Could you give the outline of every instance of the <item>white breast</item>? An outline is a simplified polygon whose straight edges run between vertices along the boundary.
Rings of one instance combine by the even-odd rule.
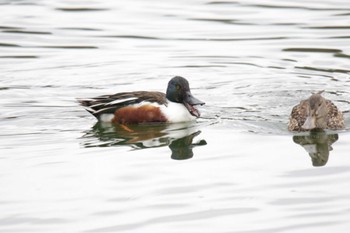
[[[161,106],[161,110],[162,112],[168,120],[169,122],[174,123],[181,122],[192,121],[196,119],[196,117],[191,115],[185,106],[182,104],[169,101],[168,102],[167,106],[163,105]]]

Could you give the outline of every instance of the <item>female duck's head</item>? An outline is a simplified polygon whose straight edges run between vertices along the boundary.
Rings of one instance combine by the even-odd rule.
[[[306,114],[307,114],[306,119],[303,125],[302,126],[303,129],[310,130],[316,128],[325,128],[327,127],[328,115],[328,111],[327,106],[326,99],[321,96],[322,91],[315,94],[313,94],[305,101],[307,101],[307,105]]]

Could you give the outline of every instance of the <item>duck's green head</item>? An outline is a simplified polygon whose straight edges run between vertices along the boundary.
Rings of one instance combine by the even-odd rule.
[[[327,123],[328,119],[327,114],[328,116],[328,111],[326,101],[327,100],[320,95],[324,91],[313,94],[306,100],[308,104],[307,103],[307,107],[306,111],[307,117],[303,125],[302,126],[303,129],[309,130],[317,128],[321,128],[323,129],[327,127]]]
[[[170,101],[184,104],[184,105],[193,116],[199,117],[200,115],[199,111],[193,106],[198,105],[204,105],[205,103],[196,98],[191,94],[189,85],[188,81],[184,78],[179,76],[176,76],[169,81],[166,93],[166,98]]]

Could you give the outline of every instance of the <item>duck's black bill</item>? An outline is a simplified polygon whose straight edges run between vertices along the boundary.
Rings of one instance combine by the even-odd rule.
[[[199,111],[195,106],[196,105],[204,105],[205,103],[196,98],[189,92],[187,92],[184,100],[184,104],[186,108],[187,108],[191,115],[198,117],[200,116],[200,112]]]
[[[184,100],[185,102],[191,105],[203,105],[206,103],[202,101],[201,101],[193,96],[190,92],[187,92]]]

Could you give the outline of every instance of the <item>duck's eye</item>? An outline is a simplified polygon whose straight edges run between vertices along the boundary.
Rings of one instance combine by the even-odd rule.
[[[181,86],[180,85],[176,85],[176,90],[180,90],[181,88]]]

